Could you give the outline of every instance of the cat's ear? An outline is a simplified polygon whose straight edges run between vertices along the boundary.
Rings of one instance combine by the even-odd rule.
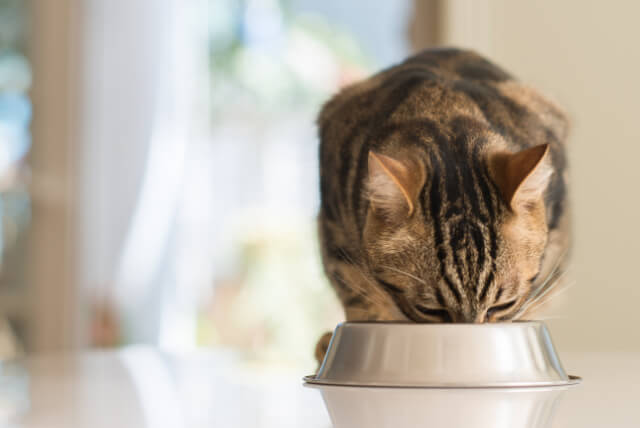
[[[500,189],[504,199],[512,209],[516,210],[522,206],[541,200],[543,194],[550,180],[553,171],[550,161],[549,144],[542,144],[514,153],[501,153],[493,156],[491,166],[496,183]]]
[[[367,193],[374,211],[387,217],[410,216],[414,211],[414,205],[420,185],[420,174],[417,170],[417,166],[409,162],[403,161],[370,151],[368,157],[368,168]]]

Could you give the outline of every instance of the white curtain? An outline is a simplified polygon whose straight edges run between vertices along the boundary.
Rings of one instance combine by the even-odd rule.
[[[87,286],[87,299],[103,299],[115,303],[123,315],[123,326],[127,341],[181,347],[193,346],[195,339],[195,305],[198,297],[211,278],[210,264],[198,263],[198,255],[205,254],[210,241],[200,231],[212,200],[198,197],[202,186],[194,194],[193,183],[209,183],[207,163],[210,159],[208,139],[209,114],[208,105],[207,0],[87,0],[84,51],[85,63],[83,97],[83,136],[81,168],[80,227],[81,283]]]

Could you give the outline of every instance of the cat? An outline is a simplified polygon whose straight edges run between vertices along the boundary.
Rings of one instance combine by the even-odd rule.
[[[345,310],[346,321],[385,321],[477,323],[522,319],[542,301],[564,269],[569,247],[566,157],[564,147],[569,127],[565,113],[555,104],[473,51],[441,48],[424,51],[361,82],[346,87],[324,105],[318,117],[321,204],[318,219],[319,235],[324,269]],[[322,335],[316,348],[316,358],[321,362],[332,334]]]

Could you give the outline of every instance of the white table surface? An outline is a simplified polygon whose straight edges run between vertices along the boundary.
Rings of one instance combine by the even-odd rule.
[[[537,428],[640,427],[640,354],[610,353],[579,353],[562,355],[565,368],[569,373],[581,376],[585,380],[578,386],[564,389],[492,390],[461,390],[317,387],[304,386],[301,380],[303,373],[288,369],[258,370],[237,365],[229,354],[213,352],[176,356],[145,347],[134,347],[118,351],[32,357],[17,362],[0,364],[0,427],[119,427],[187,428],[196,427],[306,427],[446,427]]]

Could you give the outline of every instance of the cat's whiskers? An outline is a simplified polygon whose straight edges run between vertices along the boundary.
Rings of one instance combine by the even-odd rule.
[[[539,304],[544,303],[546,298],[550,297],[549,294],[551,292],[555,293],[552,295],[555,297],[562,293],[566,291],[571,287],[576,284],[576,280],[566,284],[559,287],[554,286],[553,288],[549,288],[546,292],[542,294],[535,300],[534,304]],[[556,282],[556,283],[560,282],[560,276]]]
[[[533,310],[544,297],[548,295],[551,290],[554,290],[555,286],[560,279],[565,275],[565,271],[556,271],[545,280],[544,286],[540,289],[536,290],[536,294],[529,298],[520,309],[514,316],[514,318],[519,317],[524,314]]]
[[[427,285],[425,281],[422,279],[414,275],[402,270],[396,268],[391,266],[388,266],[384,265],[386,266],[381,266],[381,267],[395,272],[404,275],[413,279],[424,285]]]
[[[516,317],[520,316],[527,312],[531,313],[544,304],[551,295],[550,293],[553,292],[553,296],[557,297],[560,294],[566,291],[577,283],[573,281],[561,286],[558,289],[557,285],[565,275],[567,272],[566,270],[561,272],[553,282],[553,284],[547,288],[544,292],[540,294],[533,299],[526,303],[516,315]]]
[[[558,256],[554,264],[551,269],[548,273],[546,277],[533,294],[538,293],[541,289],[545,287],[545,286],[553,276],[553,275],[557,273],[560,268],[562,264],[567,258],[569,249],[567,248]]]
[[[568,269],[560,270],[560,268],[565,260],[568,254],[568,249],[565,250],[557,259],[547,276],[537,288],[529,295],[527,305],[533,302],[535,302],[540,294],[546,294],[546,290],[553,287],[557,281]]]
[[[546,281],[545,286],[538,290],[538,292],[529,301],[533,303],[545,297],[550,291],[554,290],[562,278],[566,276],[569,271],[569,266],[563,270],[558,270]]]

